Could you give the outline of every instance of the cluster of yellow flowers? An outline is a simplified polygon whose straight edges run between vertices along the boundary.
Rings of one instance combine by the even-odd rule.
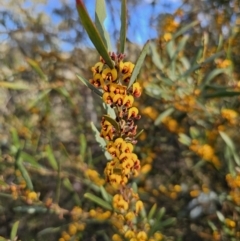
[[[216,168],[220,168],[221,167],[221,163],[217,156],[215,154],[213,147],[208,144],[205,144],[201,145],[198,140],[194,139],[193,138],[191,145],[189,146],[190,150],[191,150],[197,154],[199,156],[205,160],[212,163]]]
[[[193,95],[186,95],[183,97],[175,96],[175,98],[174,107],[178,110],[183,112],[187,112],[187,113],[191,112],[195,109],[197,108],[196,103],[196,97],[201,93],[197,90],[196,90]]]
[[[228,184],[228,185],[231,189],[230,193],[229,193],[231,198],[236,205],[240,206],[240,173],[239,173],[235,176],[234,176],[229,173],[229,174],[226,175],[226,180]]]
[[[133,105],[134,97],[140,97],[141,93],[141,86],[136,82],[129,86],[129,82],[135,65],[130,62],[123,62],[124,55],[112,53],[110,55],[115,67],[111,69],[102,58],[92,67],[93,77],[89,82],[94,86],[101,89],[103,93],[102,98],[104,103],[109,105],[114,111],[116,116],[114,119],[106,115],[102,117],[100,135],[107,142],[106,149],[112,158],[107,164],[104,171],[106,181],[109,185],[119,192],[113,196],[112,205],[114,212],[106,212],[100,213],[93,210],[89,213],[91,217],[100,218],[108,218],[112,224],[120,233],[115,233],[112,237],[112,241],[120,241],[124,239],[132,241],[158,241],[162,240],[164,236],[159,232],[155,232],[152,237],[148,237],[148,232],[150,229],[150,225],[145,219],[144,224],[139,225],[137,219],[143,207],[143,203],[139,198],[138,194],[125,185],[128,183],[129,178],[137,176],[141,170],[141,166],[138,157],[133,151],[136,142],[137,126],[134,122],[141,118],[138,108]]]
[[[125,185],[131,176],[136,176],[140,168],[140,162],[136,154],[133,153],[133,144],[136,144],[135,135],[136,135],[137,127],[135,120],[140,118],[138,107],[133,107],[134,97],[139,97],[141,94],[141,86],[136,82],[131,86],[127,86],[129,82],[135,65],[130,62],[123,62],[124,55],[122,54],[116,55],[114,52],[109,55],[114,63],[114,68],[111,69],[102,58],[92,67],[93,77],[89,82],[96,87],[102,89],[103,93],[102,99],[105,103],[110,105],[114,110],[116,115],[115,121],[117,124],[117,128],[111,121],[108,116],[102,117],[100,136],[104,138],[108,143],[106,148],[113,158],[110,162],[108,162],[104,172],[106,177],[106,181],[114,186],[118,187],[118,185]]]
[[[133,226],[136,224],[136,218],[139,214],[143,208],[143,204],[141,200],[139,200],[138,194],[134,193],[131,189],[126,189],[120,194],[116,194],[113,198],[113,207],[117,212],[112,215],[111,220],[113,225],[119,230],[120,234],[115,234],[111,237],[113,241],[122,241],[126,239],[132,241],[160,241],[163,239],[163,235],[159,232],[155,232],[151,237],[148,236],[148,232],[150,229],[150,224],[145,220],[140,229]]]
[[[61,236],[58,240],[59,241],[79,240],[76,235],[84,230],[86,225],[83,221],[86,215],[84,214],[82,209],[80,207],[76,206],[74,206],[70,213],[72,221],[68,226],[67,230],[66,231],[62,231]],[[74,237],[75,239],[72,238]]]
[[[179,125],[177,121],[178,120],[176,120],[170,116],[165,117],[162,121],[162,122],[169,131],[173,133],[177,133],[176,134],[184,132],[184,129],[181,127]]]
[[[231,109],[222,109],[221,112],[221,116],[226,120],[227,120],[230,125],[234,125],[237,124],[237,120],[238,114],[237,112]]]

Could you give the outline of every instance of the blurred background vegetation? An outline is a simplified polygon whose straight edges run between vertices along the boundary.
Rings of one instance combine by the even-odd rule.
[[[134,10],[142,3],[149,5],[153,12],[161,4],[165,6],[164,10],[144,20],[147,38],[153,30],[157,32],[157,36],[151,39],[150,49],[139,77],[143,92],[136,104],[140,110],[142,117],[138,122],[138,129],[145,131],[140,135],[136,151],[142,163],[141,174],[135,181],[147,212],[155,202],[159,208],[166,208],[165,217],[175,219],[174,223],[161,225],[161,231],[165,240],[199,241],[204,240],[240,240],[240,155],[239,151],[240,135],[239,131],[240,93],[240,1],[207,0],[201,1],[185,0],[176,6],[174,1],[167,4],[163,1],[141,1],[129,0],[129,24],[143,17]],[[80,74],[86,78],[91,78],[91,68],[99,58],[96,51],[92,48],[78,18],[74,1],[61,1],[49,10],[43,7],[52,2],[40,0],[28,1],[1,0],[0,21],[0,166],[0,236],[14,240],[16,226],[18,225],[17,235],[19,240],[68,240],[78,232],[80,240],[109,240],[114,230],[104,217],[90,219],[94,209],[100,214],[106,212],[82,196],[88,191],[99,195],[99,186],[104,184],[103,172],[106,162],[104,154],[98,145],[91,127],[91,121],[99,128],[103,109],[100,100],[77,79],[76,74]],[[106,1],[109,11],[111,33],[115,50],[119,33],[119,29],[115,21],[118,17],[119,1]],[[125,58],[135,62],[141,49],[129,27],[129,39]],[[79,226],[70,225],[75,220]]]

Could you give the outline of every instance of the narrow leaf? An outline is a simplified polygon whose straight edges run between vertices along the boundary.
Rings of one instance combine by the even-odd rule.
[[[163,227],[169,226],[174,224],[175,222],[176,224],[176,218],[172,217],[173,218],[168,218],[168,219],[161,222],[160,221],[160,226]]]
[[[200,88],[202,89],[206,87],[205,86],[209,84],[211,80],[212,80],[218,75],[225,72],[227,70],[223,69],[215,69],[213,70],[204,78]]]
[[[33,190],[33,185],[30,177],[27,171],[22,162],[21,153],[21,149],[18,149],[18,150],[15,156],[15,160],[16,160],[15,162],[16,168],[20,171],[23,178],[24,179],[29,190]]]
[[[84,134],[80,134],[79,143],[80,141],[80,154],[82,158],[84,158],[86,153],[87,147],[87,145],[86,138]]]
[[[83,3],[83,0],[76,0],[76,5],[78,12],[80,18],[84,28],[85,28],[90,39],[98,52],[106,62],[109,67],[112,68],[114,67],[113,61],[111,59],[108,53],[108,51],[105,45],[104,44],[103,40],[95,25],[93,23]]]
[[[81,82],[89,88],[95,93],[101,97],[102,97],[103,93],[98,89],[91,84],[90,84],[88,80],[87,80],[83,77],[77,74],[78,75],[76,75]]]
[[[162,62],[159,53],[158,55],[158,51],[155,43],[154,42],[150,42],[150,46],[149,44],[151,52],[152,60],[155,65],[159,70],[163,70],[164,66]]]
[[[101,137],[100,138],[100,134],[98,130],[93,123],[94,122],[91,122],[91,126],[93,131],[94,131],[95,136],[95,140],[98,142],[102,149],[104,149],[106,145],[106,144],[105,140]]]
[[[56,233],[59,233],[60,229],[60,227],[54,228],[56,227],[50,227],[46,228],[37,233],[38,238],[40,236]]]
[[[152,219],[156,212],[157,207],[156,203],[155,203],[150,210],[148,216],[148,221],[150,221]]]
[[[108,115],[112,118],[115,119],[116,118],[116,114],[113,108],[111,108],[111,106],[109,104],[103,103],[103,106],[105,110],[106,110]]]
[[[28,63],[35,71],[42,79],[47,81],[48,80],[46,75],[44,73],[39,65],[35,60],[28,58],[26,58],[26,60]]]
[[[41,168],[41,166],[34,157],[29,154],[25,152],[23,152],[22,151],[21,156],[23,160],[23,162],[26,162],[30,164],[34,167],[37,168]]]
[[[166,110],[160,114],[157,118],[154,123],[154,125],[159,125],[162,121],[163,119],[170,115],[174,112],[174,108],[170,108]]]
[[[191,143],[191,138],[186,135],[187,134],[180,133],[179,136],[178,141],[183,144],[187,146],[189,146]]]
[[[197,20],[185,26],[178,31],[173,35],[173,38],[176,38],[184,33],[195,26],[199,24],[199,21]]]
[[[16,237],[19,224],[19,221],[18,221],[14,223],[12,228],[11,231],[10,237],[11,241],[14,241]]]
[[[104,208],[108,210],[112,210],[112,206],[107,202],[95,195],[90,193],[86,193],[85,192],[84,197],[90,200]]]
[[[120,46],[119,53],[124,53],[125,49],[126,36],[127,28],[127,7],[126,0],[122,0],[121,7],[121,21],[120,38]]]
[[[150,42],[148,41],[143,48],[137,61],[132,73],[129,84],[128,85],[128,89],[130,88],[135,81],[139,73],[145,58],[147,53],[148,53],[149,49]]]
[[[46,150],[47,157],[49,161],[50,164],[54,170],[58,170],[58,164],[56,160],[51,147],[49,146],[51,145],[47,145]]]
[[[100,188],[101,194],[105,201],[107,201],[109,204],[112,200],[112,196],[109,194],[107,192],[103,186],[100,186]]]
[[[230,149],[232,151],[236,150],[235,149],[234,143],[233,142],[227,134],[221,131],[219,131],[220,134],[222,138],[227,145]]]
[[[106,18],[107,14],[106,13],[106,7],[105,0],[98,0],[96,1],[95,16],[95,23],[97,30],[98,28],[99,33],[101,36],[106,47],[109,51],[111,50],[111,46],[110,39],[109,35],[104,26],[104,22]]]
[[[142,130],[138,132],[134,138],[135,139],[137,139],[144,131],[144,129],[142,129]]]
[[[91,126],[93,131],[95,135],[95,139],[99,144],[102,149],[106,151],[104,153],[104,154],[107,159],[107,160],[111,160],[112,158],[108,151],[105,150],[106,142],[105,141],[101,136],[100,138],[100,134],[98,130],[93,123],[94,122],[91,122]]]
[[[0,87],[3,88],[18,90],[29,90],[30,88],[30,86],[23,82],[19,81],[14,82],[0,81]]]
[[[218,91],[208,94],[203,94],[202,97],[207,98],[214,98],[229,97],[236,96],[240,95],[240,92],[236,91]]]

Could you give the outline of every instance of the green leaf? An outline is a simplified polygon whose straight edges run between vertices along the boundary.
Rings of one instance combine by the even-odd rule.
[[[108,210],[112,210],[112,206],[107,202],[95,195],[90,193],[86,193],[85,192],[84,197],[90,200],[104,208]]]
[[[107,109],[107,113],[111,118],[115,119],[116,118],[116,114],[114,110],[109,104],[103,103],[103,106],[106,111]]]
[[[150,210],[148,216],[148,221],[150,221],[152,219],[156,212],[157,206],[157,204],[155,203]]]
[[[125,49],[126,36],[127,30],[127,7],[126,0],[122,0],[121,3],[121,21],[120,38],[120,44],[119,53],[124,53]]]
[[[198,139],[198,138],[200,134],[199,129],[195,128],[197,127],[192,126],[191,128],[190,126],[190,135],[192,139]]]
[[[187,31],[200,23],[198,20],[195,21],[183,27],[173,35],[173,38],[177,38],[178,37]]]
[[[189,35],[185,35],[178,44],[173,56],[172,55],[172,59],[175,59],[179,53],[179,52],[183,50],[186,44],[188,39],[189,39]]]
[[[113,127],[114,125],[114,127],[118,133],[120,132],[120,128],[118,122],[117,124],[116,120],[113,119],[107,115],[102,116],[109,122],[110,122]]]
[[[81,82],[89,88],[95,93],[101,97],[102,97],[103,93],[101,91],[91,84],[90,84],[88,80],[87,80],[83,77],[77,74],[78,75],[76,75]]]
[[[106,62],[107,64],[110,68],[114,68],[114,64],[110,57],[107,49],[101,36],[96,27],[92,21],[83,3],[83,0],[77,0],[76,3],[78,5],[76,5],[78,12],[79,15],[82,22],[83,26],[87,32],[88,35],[93,44],[98,52]]]
[[[173,57],[176,50],[175,51],[175,46],[173,40],[172,40],[168,42],[166,46],[166,49],[168,54],[171,60],[172,58]]]
[[[200,63],[196,64],[193,64],[191,68],[185,71],[178,79],[178,80],[182,80],[180,79],[185,78],[189,76],[190,74],[198,69],[199,69],[204,65],[212,61],[216,58],[220,57],[224,52],[222,51],[220,52],[219,52],[211,56],[204,61]],[[196,56],[195,60],[191,62],[195,63],[194,62],[198,59],[196,58],[200,56],[198,55],[202,53],[202,48],[200,48],[198,54]]]
[[[45,207],[41,206],[16,206],[18,207],[14,207],[13,209],[15,212],[26,213],[32,214],[37,213],[45,213],[49,211],[49,209]],[[52,212],[55,212],[53,209]]]
[[[18,150],[21,146],[21,145],[17,130],[14,128],[11,129],[11,135],[13,144]]]
[[[129,84],[128,85],[128,89],[130,88],[135,81],[139,73],[145,58],[147,53],[148,53],[149,49],[150,42],[148,41],[143,48],[137,61],[132,73]]]
[[[234,159],[236,163],[236,164],[240,165],[240,159],[237,153],[236,152],[235,144],[234,143],[231,139],[226,133],[219,131],[220,134],[222,138],[226,144],[229,148],[232,156]]]
[[[226,72],[225,69],[215,69],[213,70],[204,78],[202,83],[200,87],[200,89],[204,89],[210,82],[212,80],[218,75],[222,73]]]
[[[38,238],[40,236],[41,236],[49,234],[58,233],[59,233],[59,232],[61,228],[60,227],[54,228],[56,227],[50,227],[46,228],[37,233]]]
[[[46,156],[48,159],[50,164],[55,171],[58,170],[58,165],[57,160],[56,160],[51,147],[49,146],[51,145],[47,145],[46,148]]]
[[[137,139],[144,131],[144,129],[143,129],[137,133],[134,138],[135,139]]]
[[[103,186],[100,186],[100,190],[101,194],[105,201],[108,201],[106,202],[111,203],[112,199],[112,196],[108,193],[107,192]]]
[[[0,87],[3,88],[18,90],[29,90],[30,88],[31,87],[27,84],[21,81],[11,82],[4,81],[0,81]]]
[[[170,115],[174,112],[174,108],[172,107],[168,109],[161,113],[156,119],[154,123],[154,125],[159,125],[162,121],[163,119]]]
[[[30,177],[25,167],[22,162],[21,154],[21,150],[19,149],[16,154],[16,158],[15,156],[16,161],[15,164],[16,164],[16,168],[20,171],[23,178],[24,179],[29,190],[33,190],[33,185]]]
[[[111,160],[112,158],[112,157],[105,149],[106,144],[105,140],[101,137],[100,138],[100,134],[98,130],[93,123],[94,122],[91,122],[91,126],[93,131],[95,135],[95,139],[102,149],[105,150],[104,154],[107,159],[107,160]]]
[[[63,180],[63,184],[66,189],[73,194],[73,198],[75,202],[77,205],[81,205],[81,201],[78,194],[77,195],[77,191],[76,193],[72,185],[72,184],[68,178],[64,178]]]
[[[147,94],[152,97],[157,99],[161,99],[162,98],[162,94],[163,90],[156,84],[150,83],[152,84],[148,84],[145,88]]]
[[[30,109],[37,105],[38,103],[39,102],[43,99],[50,93],[52,89],[49,89],[42,91],[39,93],[38,94],[38,95],[33,98],[33,101],[30,101],[29,106],[28,104],[28,109]]]
[[[158,55],[158,51],[155,43],[151,41],[149,45],[151,53],[152,59],[152,60],[155,65],[159,70],[163,70],[164,68],[164,66],[162,62],[159,53]]]
[[[138,187],[136,182],[134,181],[132,184],[132,188],[135,193],[138,193]]]
[[[19,221],[17,221],[13,224],[13,228],[12,226],[10,237],[11,241],[14,241],[16,237],[19,224]]]
[[[218,91],[208,94],[203,93],[202,96],[202,97],[207,98],[217,98],[226,97],[239,96],[240,94],[240,92],[236,91]]]
[[[41,168],[41,165],[37,162],[35,158],[29,154],[25,152],[21,152],[21,156],[23,160],[23,162],[26,162],[30,164],[34,167],[37,168]]]
[[[106,13],[106,7],[105,0],[98,0],[96,1],[95,14],[95,23],[97,30],[98,28],[99,34],[100,34],[103,41],[108,50],[111,51],[111,44],[109,35],[104,26],[104,22],[106,18],[107,14]]]
[[[186,135],[187,134],[180,133],[179,136],[178,141],[183,144],[187,146],[189,146],[191,143],[191,138]]]
[[[48,79],[47,77],[42,70],[38,63],[34,60],[30,58],[26,58],[26,60],[28,63],[35,71],[43,80],[47,81]]]
[[[79,140],[80,144],[80,154],[82,158],[84,158],[86,153],[87,147],[87,143],[86,138],[84,134],[80,134]]]
[[[217,228],[214,223],[208,220],[208,224],[211,228],[213,231],[217,230]],[[217,210],[217,212],[218,212],[218,211]]]
[[[164,215],[166,211],[165,207],[162,207],[159,211],[156,218],[157,218],[158,221],[160,221]]]
[[[176,222],[176,218],[172,217],[173,218],[168,218],[168,219],[161,222],[160,221],[160,226],[163,227],[169,226],[175,224]]]
[[[94,122],[91,122],[91,126],[93,131],[94,131],[95,136],[95,140],[99,143],[100,147],[103,149],[105,148],[106,144],[105,140],[101,137],[100,138],[100,134],[98,130],[93,123]]]
[[[225,218],[223,214],[221,212],[217,211],[216,212],[216,213],[220,221],[224,223],[225,222]]]

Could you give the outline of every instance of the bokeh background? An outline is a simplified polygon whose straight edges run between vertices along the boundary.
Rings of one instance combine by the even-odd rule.
[[[144,129],[139,139],[135,149],[142,163],[141,173],[135,181],[147,212],[156,203],[158,208],[166,208],[164,219],[172,221],[164,222],[160,228],[164,240],[194,241],[209,240],[240,240],[240,164],[239,151],[240,135],[239,131],[240,89],[240,0],[172,1],[128,0],[128,23],[126,60],[136,61],[143,45],[147,40],[151,39],[151,46],[138,79],[143,89],[142,95],[135,104],[140,110],[142,117],[138,122],[138,130]],[[0,0],[0,19],[0,213],[0,236],[5,240],[9,239],[14,222],[19,221],[18,240],[68,240],[75,235],[71,223],[73,218],[70,210],[78,210],[82,219],[78,224],[79,240],[111,240],[112,228],[106,219],[90,219],[92,210],[97,210],[101,215],[105,211],[83,196],[87,191],[99,195],[99,186],[104,184],[103,171],[107,161],[95,138],[90,122],[99,127],[104,110],[99,98],[80,82],[75,74],[80,74],[88,79],[92,76],[91,67],[99,60],[99,56],[90,41],[79,20],[74,0],[56,1],[34,0],[30,1]],[[113,51],[117,50],[120,25],[120,0],[106,0],[107,11],[106,28],[111,35]],[[91,17],[94,18],[95,1],[85,1]]]

